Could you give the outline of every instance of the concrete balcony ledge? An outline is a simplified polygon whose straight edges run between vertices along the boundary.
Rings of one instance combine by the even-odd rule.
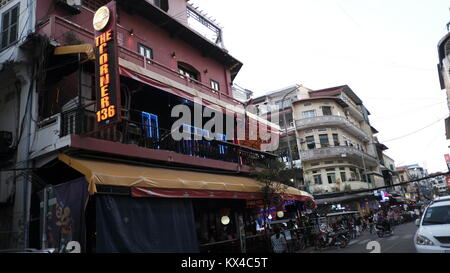
[[[311,185],[310,189],[314,194],[329,193],[329,194],[334,193],[344,192],[351,191],[366,189],[370,189],[372,187],[371,184],[363,181],[344,181],[346,182],[339,183],[316,185]]]
[[[307,129],[313,127],[325,127],[334,126],[346,131],[359,139],[364,142],[369,142],[370,140],[367,134],[361,129],[352,123],[347,119],[345,117],[329,115],[330,116],[319,116],[308,118],[299,119],[295,120],[297,130],[302,129]]]
[[[364,163],[368,166],[378,166],[378,160],[370,155],[357,149],[353,147],[343,146],[332,146],[334,147],[319,148],[305,151],[301,151],[301,159],[303,162],[306,161],[319,160],[338,157],[343,159],[348,158],[355,160],[362,163],[364,159]]]

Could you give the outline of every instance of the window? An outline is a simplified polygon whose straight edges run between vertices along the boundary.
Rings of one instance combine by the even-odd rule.
[[[1,25],[2,29],[1,40],[1,49],[7,48],[18,40],[18,33],[19,5],[16,5],[16,6],[8,10],[2,14],[2,18]]]
[[[199,72],[194,68],[188,64],[184,63],[178,63],[178,72],[183,76],[181,77],[185,76],[191,79],[198,81],[200,81],[199,74]]]
[[[315,110],[311,110],[307,111],[304,111],[302,112],[303,118],[308,118],[317,116],[316,115]]]
[[[331,106],[322,106],[322,112],[324,116],[327,115],[332,115]]]
[[[423,219],[422,225],[438,225],[449,224],[450,222],[450,206],[446,205],[441,206],[429,207],[426,211],[426,213]]]
[[[305,138],[308,149],[315,149],[316,145],[315,147],[315,143],[314,136],[308,136]]]
[[[316,131],[321,132],[327,131],[327,128],[320,128]]]
[[[153,53],[152,49],[139,43],[138,44],[138,50],[140,55],[144,56],[149,59],[153,59]]]
[[[305,135],[307,133],[313,133],[313,129],[306,129],[308,130],[304,130]]]
[[[325,161],[324,164],[326,164],[331,165],[329,164],[334,164],[334,161]]]
[[[168,11],[169,7],[169,5],[168,0],[154,0],[154,5],[158,7],[166,12]]]
[[[320,164],[320,162],[315,162],[317,163],[312,163],[310,164],[312,168],[314,166],[319,166]]]
[[[345,172],[340,172],[341,181],[343,182],[347,181],[346,174]]]
[[[211,87],[213,90],[220,91],[220,86],[218,82],[211,79],[210,82]]]
[[[352,181],[355,181],[356,179],[356,169],[352,168],[350,168],[350,174]]]
[[[329,145],[328,135],[326,134],[321,134],[320,136],[319,134],[320,143],[322,148],[324,147],[328,147]]]
[[[327,179],[329,184],[335,183],[336,179],[335,173],[327,173]]]
[[[332,134],[333,138],[334,146],[340,146],[339,137],[338,139],[338,134]]]
[[[319,175],[315,175],[313,176],[314,180],[314,183],[320,185],[322,185],[322,181],[320,173]]]

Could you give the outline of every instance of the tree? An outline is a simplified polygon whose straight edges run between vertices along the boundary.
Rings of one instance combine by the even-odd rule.
[[[268,215],[268,208],[274,205],[277,206],[281,204],[282,200],[281,196],[283,195],[289,186],[294,186],[294,181],[300,181],[303,177],[301,169],[287,169],[285,164],[275,159],[269,159],[260,163],[257,163],[252,166],[251,176],[264,184],[262,191],[263,193],[263,198],[264,210]]]

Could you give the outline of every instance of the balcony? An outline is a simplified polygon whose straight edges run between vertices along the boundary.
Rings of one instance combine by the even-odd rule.
[[[224,141],[212,140],[174,140],[169,129],[151,126],[147,124],[124,119],[121,122],[101,130],[96,129],[95,112],[75,109],[61,114],[60,131],[59,138],[64,138],[70,135],[80,136],[72,140],[72,147],[84,148],[75,143],[87,143],[86,139],[95,139],[84,146],[88,150],[93,150],[99,152],[114,153],[119,155],[140,157],[145,159],[192,165],[238,171],[249,172],[256,163],[261,163],[268,159],[276,159],[275,155]],[[106,147],[108,151],[101,150]]]
[[[361,165],[364,165],[373,167],[378,166],[378,160],[370,155],[355,148],[346,146],[333,146],[335,147],[330,147],[314,149],[305,151],[301,151],[301,159],[303,162],[307,161],[327,159],[330,158],[346,158],[354,160],[361,163]]]
[[[319,116],[307,118],[300,119],[295,121],[297,130],[310,128],[315,127],[331,127],[329,126],[337,127],[341,129],[346,131],[359,139],[364,142],[369,142],[369,138],[365,132],[345,118],[340,116],[334,116],[330,115],[328,116]]]
[[[363,181],[345,181],[339,184],[335,183],[331,184],[315,185],[310,185],[310,190],[315,194],[327,193],[336,192],[342,192],[358,190],[371,188],[372,186],[371,184]]]

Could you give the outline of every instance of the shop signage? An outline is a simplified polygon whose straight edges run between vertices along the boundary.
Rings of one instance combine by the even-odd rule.
[[[95,53],[96,59],[95,63],[96,83],[96,117],[97,123],[100,127],[120,121],[121,117],[120,112],[120,86],[118,68],[118,61],[116,37],[117,33],[116,28],[116,11],[115,2],[113,1],[98,9],[94,16],[93,23],[95,31]]]
[[[450,170],[450,155],[448,154],[444,154],[444,155],[449,172]]]
[[[389,193],[384,191],[380,191],[381,195],[381,202],[384,202],[389,200]]]

